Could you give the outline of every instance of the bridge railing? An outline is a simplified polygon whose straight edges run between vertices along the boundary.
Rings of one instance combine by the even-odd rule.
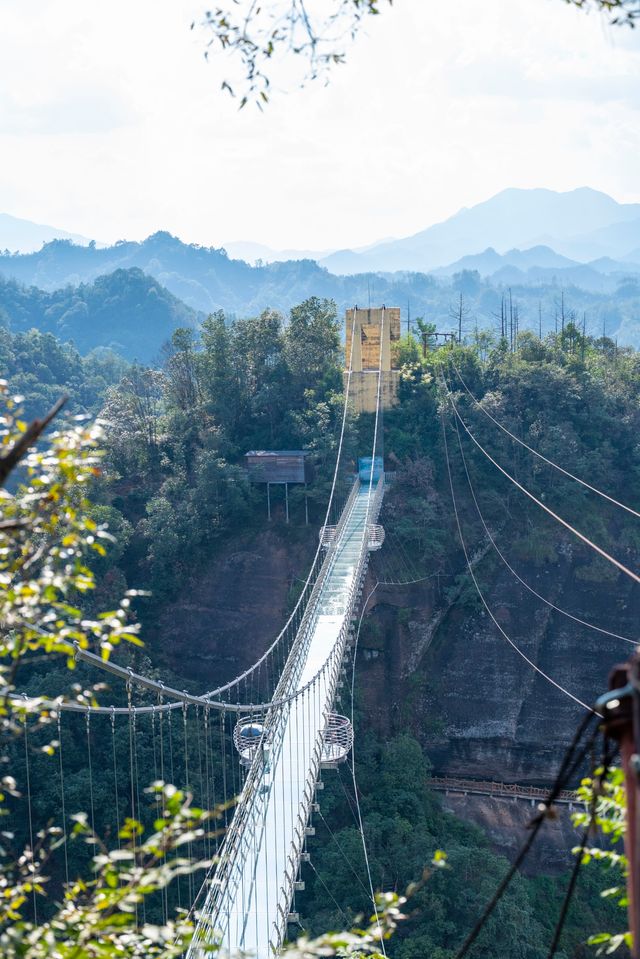
[[[429,781],[430,787],[438,791],[529,800],[538,800],[542,801],[547,798],[549,790],[543,787],[531,786],[510,783],[492,782],[457,778],[441,777],[432,777]],[[580,804],[577,792],[569,790],[561,790],[554,802],[568,804]]]
[[[323,712],[323,718],[314,745],[312,757],[305,784],[304,795],[298,810],[297,824],[290,861],[297,866],[286,872],[278,910],[279,922],[274,922],[274,937],[271,941],[271,946],[275,953],[281,946],[286,930],[286,913],[293,896],[298,864],[303,850],[305,832],[319,774],[324,738],[324,728],[333,709],[340,670],[348,640],[351,623],[351,615],[359,599],[369,560],[369,552],[367,540],[367,530],[379,513],[384,492],[384,477],[380,477],[369,503],[363,529],[363,543],[345,606],[345,612],[338,639],[334,648],[336,655],[328,681]],[[349,511],[345,510],[338,525],[338,533],[332,545],[339,544],[352,504]],[[357,484],[352,493],[355,499],[357,492]]]

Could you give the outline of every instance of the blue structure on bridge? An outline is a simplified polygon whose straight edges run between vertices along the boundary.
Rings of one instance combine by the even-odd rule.
[[[374,485],[380,480],[384,472],[383,456],[378,456],[372,457],[368,456],[358,458],[358,472],[361,483],[369,484],[372,481]],[[372,474],[372,462],[373,464],[373,477]]]

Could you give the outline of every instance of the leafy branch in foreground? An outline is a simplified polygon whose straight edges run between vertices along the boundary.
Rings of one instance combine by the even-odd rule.
[[[20,398],[10,396],[6,383],[0,381],[0,401],[5,405],[0,418],[0,478],[10,481],[12,491],[0,488],[0,620],[4,626],[0,638],[0,691],[3,721],[9,717],[8,700],[14,691],[17,669],[24,654],[64,654],[71,669],[76,644],[83,648],[95,646],[106,659],[115,645],[124,640],[140,646],[137,626],[128,624],[131,594],[124,595],[117,609],[89,618],[75,604],[78,598],[94,588],[94,576],[86,564],[87,553],[105,554],[105,543],[112,539],[105,527],[94,522],[89,515],[89,504],[84,491],[100,471],[101,452],[96,447],[102,435],[101,426],[78,417],[73,425],[43,438],[39,448],[31,448],[61,404],[43,419],[28,425],[20,418]],[[32,712],[38,708],[36,700],[29,705]]]
[[[221,5],[206,12],[202,24],[209,35],[207,54],[213,49],[229,52],[239,61],[241,72],[238,84],[225,78],[221,87],[235,97],[237,85],[242,90],[240,108],[252,99],[259,107],[268,102],[274,61],[292,54],[303,63],[302,83],[322,76],[326,78],[330,67],[345,62],[347,41],[353,40],[367,16],[379,14],[383,4],[392,4],[393,0],[332,0],[322,4],[320,13],[316,5],[308,0],[273,0],[261,4],[253,0],[234,0],[233,3]]]
[[[205,57],[212,51],[228,52],[239,67],[238,80],[232,80],[227,74],[221,87],[234,97],[239,90],[241,109],[251,100],[261,109],[269,100],[272,78],[277,63],[284,61],[290,67],[292,62],[301,62],[300,85],[320,77],[326,80],[332,67],[345,62],[347,46],[360,31],[366,18],[380,13],[383,7],[392,5],[393,0],[326,0],[318,5],[310,0],[228,0],[206,11],[200,24],[209,36]],[[586,9],[594,8],[607,14],[612,24],[634,27],[640,16],[640,0],[564,0],[572,5]],[[296,85],[288,75],[286,86]]]
[[[626,25],[633,28],[640,17],[640,4],[639,0],[565,0],[570,4],[584,9],[595,8],[606,13],[610,18],[611,23],[615,25]]]
[[[165,889],[180,876],[188,875],[209,867],[210,863],[173,855],[190,842],[204,836],[204,825],[210,814],[190,806],[189,796],[165,783],[156,783],[147,791],[159,803],[160,813],[154,824],[154,831],[145,837],[142,823],[128,818],[120,832],[120,848],[108,850],[88,826],[86,814],[75,814],[71,839],[89,842],[100,850],[93,858],[94,876],[87,880],[78,879],[66,886],[63,901],[56,906],[51,918],[39,923],[22,918],[20,909],[34,891],[43,896],[45,879],[33,870],[28,853],[10,866],[3,864],[0,868],[0,953],[7,959],[90,959],[101,959],[114,956],[130,959],[180,956],[193,936],[194,920],[186,911],[178,910],[176,918],[159,925],[138,921],[138,908],[148,897]],[[58,842],[55,829],[43,837],[39,869]]]
[[[628,905],[625,882],[628,871],[628,861],[625,855],[614,848],[624,837],[626,829],[626,799],[623,770],[613,767],[602,779],[603,769],[595,769],[594,778],[583,778],[578,791],[578,798],[585,803],[586,810],[591,810],[595,802],[594,822],[607,842],[607,847],[586,847],[582,855],[582,862],[598,861],[604,863],[611,869],[619,874],[622,882],[607,888],[601,893],[601,897],[617,899],[619,906],[626,909]],[[603,932],[590,937],[587,944],[598,946],[597,954],[611,954],[624,944],[631,949],[631,934],[627,931],[615,934]],[[585,811],[573,814],[574,826],[588,827],[592,813]]]

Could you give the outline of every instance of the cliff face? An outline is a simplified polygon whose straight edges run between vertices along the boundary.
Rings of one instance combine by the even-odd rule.
[[[220,685],[247,669],[273,640],[286,622],[293,595],[297,596],[301,577],[305,576],[313,557],[317,541],[317,530],[311,527],[291,531],[282,525],[259,532],[244,533],[230,540],[223,560],[197,570],[188,586],[164,612],[159,621],[159,646],[171,670],[199,691]]]
[[[357,679],[368,720],[383,736],[409,729],[423,745],[438,774],[544,784],[552,778],[559,757],[584,709],[536,671],[510,646],[480,604],[461,606],[448,586],[454,575],[408,586],[378,586],[369,601],[359,643]],[[312,557],[316,533],[279,527],[234,538],[222,562],[197,572],[187,590],[164,613],[159,623],[160,643],[169,664],[178,675],[199,685],[215,686],[246,668],[267,647],[285,621],[291,592]],[[589,705],[605,687],[609,668],[628,654],[630,646],[558,615],[515,582],[507,570],[499,569],[490,581],[482,577],[487,599],[499,623],[530,660],[578,699]],[[632,637],[638,610],[633,588],[621,580],[613,584],[580,580],[570,550],[555,564],[526,571],[535,590],[594,623],[612,623],[623,634]],[[376,583],[375,561],[363,594],[367,595]]]
[[[531,821],[536,812],[535,805],[519,800],[448,794],[441,796],[443,807],[449,812],[480,827],[487,836],[494,850],[509,859],[514,859],[528,834]],[[532,846],[522,866],[522,872],[527,875],[562,872],[575,860],[571,851],[580,841],[579,831],[573,826],[571,818],[572,809],[567,805],[557,806],[555,817],[545,823]]]
[[[422,744],[437,774],[536,784],[548,783],[584,709],[531,667],[507,642],[481,606],[461,606],[448,586],[454,576],[408,586],[378,586],[369,601],[359,642],[357,682],[368,721],[383,737],[409,730]],[[159,623],[161,647],[173,671],[200,687],[217,685],[246,668],[269,644],[284,623],[292,588],[310,560],[315,544],[314,530],[292,532],[279,526],[255,535],[242,535],[232,541],[224,561],[196,573],[188,589],[165,612]],[[629,645],[588,629],[557,614],[517,584],[506,570],[498,570],[492,580],[482,577],[488,601],[499,623],[530,660],[580,701],[590,705],[605,686],[609,668],[628,654]],[[541,594],[596,623],[612,622],[621,633],[632,637],[637,609],[633,589],[624,583],[587,582],[577,577],[577,567],[569,551],[558,564],[527,571],[530,582]],[[374,561],[364,593],[366,597],[377,581]]]
[[[384,734],[408,728],[423,745],[438,774],[544,785],[553,779],[557,765],[585,709],[576,700],[591,705],[605,688],[610,666],[628,656],[630,645],[587,628],[551,610],[520,585],[504,567],[482,581],[487,600],[499,624],[527,658],[568,692],[563,692],[526,662],[504,637],[481,605],[461,606],[445,598],[446,590],[432,586],[378,587],[370,602],[373,629],[363,631],[359,677],[367,702],[367,713]],[[623,635],[633,637],[638,607],[633,587],[621,578],[616,583],[580,580],[579,568],[569,550],[554,565],[526,570],[528,582],[542,595],[591,622],[606,624]]]

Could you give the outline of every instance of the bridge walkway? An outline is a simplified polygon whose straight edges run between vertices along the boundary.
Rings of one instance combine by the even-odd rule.
[[[189,953],[193,959],[205,956],[203,946],[217,929],[223,957],[245,952],[259,959],[268,959],[279,947],[285,932],[321,760],[328,757],[323,732],[334,702],[339,672],[360,585],[368,560],[368,526],[376,521],[382,496],[383,480],[370,492],[369,485],[356,482],[337,527],[335,542],[329,549],[319,576],[320,586],[299,643],[296,637],[276,698],[312,687],[270,716],[272,733],[254,757],[244,793],[250,788],[251,795],[241,795],[236,814],[243,820],[242,836],[236,845],[228,833],[217,871],[203,911],[210,925],[209,932],[196,937]],[[321,671],[328,662],[333,662],[332,668]]]

